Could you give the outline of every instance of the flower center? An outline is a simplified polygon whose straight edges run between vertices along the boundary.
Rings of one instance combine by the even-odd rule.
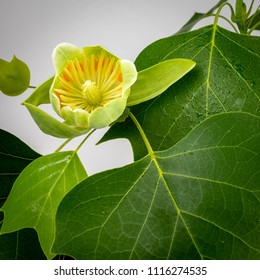
[[[91,80],[88,80],[84,82],[81,87],[82,91],[83,98],[86,100],[89,105],[96,105],[100,104],[102,98],[101,97],[101,93],[99,88],[96,84],[96,82],[92,82]]]

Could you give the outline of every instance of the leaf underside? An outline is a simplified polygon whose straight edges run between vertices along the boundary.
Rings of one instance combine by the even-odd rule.
[[[260,259],[260,239],[255,237],[260,236],[260,205],[259,172],[258,168],[259,158],[259,141],[260,121],[258,117],[247,113],[223,113],[204,120],[181,141],[173,147],[165,151],[155,152],[128,166],[91,176],[74,188],[62,201],[57,212],[57,233],[53,251],[73,256],[78,259]]]

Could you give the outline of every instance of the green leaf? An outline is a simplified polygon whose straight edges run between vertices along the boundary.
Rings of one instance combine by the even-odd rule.
[[[177,81],[190,71],[196,65],[193,61],[185,59],[171,59],[157,64],[139,72],[137,80],[131,88],[131,92],[127,102],[127,106],[132,106],[149,100],[159,95],[167,89],[171,85]]]
[[[212,15],[212,14],[219,6],[225,2],[228,2],[225,0],[220,0],[219,2],[206,13],[198,13],[196,12],[190,19],[178,32],[179,33],[181,33],[189,31],[200,21],[203,19],[208,17]]]
[[[10,62],[8,62],[2,59],[0,59],[0,91],[9,96],[16,96],[22,93],[26,90],[28,89],[30,81],[30,71],[28,67],[25,63],[14,56]]]
[[[41,260],[46,258],[44,254],[41,249],[36,232],[32,229],[24,229],[13,233],[5,234],[0,236],[0,260]]]
[[[34,160],[40,156],[39,154],[34,151],[19,139],[13,135],[3,130],[0,130],[0,201],[0,207],[2,206],[9,194],[14,182],[23,169]],[[33,230],[25,229],[13,233],[2,235],[0,237],[0,259],[4,260],[25,259],[44,259],[44,255],[39,244],[37,236]],[[2,224],[2,220],[0,217],[0,225]]]
[[[2,206],[6,199],[12,187],[14,182],[23,169],[30,163],[34,160],[40,156],[39,154],[34,151],[19,139],[15,136],[3,130],[0,130],[0,207]]]
[[[57,214],[57,233],[53,251],[67,254],[79,259],[260,259],[260,226],[259,222],[260,212],[259,164],[260,156],[259,138],[260,118],[247,113],[222,113],[204,121],[188,134],[185,138],[172,148],[161,152],[150,151],[149,155],[131,165],[97,174],[86,179],[71,191],[60,204]]]
[[[260,10],[257,10],[253,15],[249,17],[246,21],[247,28],[250,29],[255,27],[255,30],[260,30]]]
[[[77,155],[73,152],[62,152],[40,157],[40,158],[34,161],[26,168],[25,168],[16,181],[9,196],[1,210],[4,212],[4,219],[0,234],[16,231],[25,228],[33,228],[37,231],[40,243],[45,255],[49,258],[55,257],[50,251],[55,235],[55,217],[58,206],[64,196],[77,184],[87,176],[86,172]]]
[[[259,105],[260,81],[259,77],[260,67],[260,37],[235,34],[217,26],[208,26],[198,30],[177,35],[157,41],[146,48],[135,61],[138,71],[145,69],[167,59],[180,58],[187,58],[196,62],[196,67],[161,95],[150,101],[131,107],[131,111],[141,124],[154,150],[165,150],[184,137],[189,131],[206,118],[217,113],[232,111],[243,111],[259,115]],[[101,141],[125,137],[131,141],[136,159],[142,158],[147,152],[138,132],[129,118],[125,123],[115,124]]]
[[[53,81],[53,77],[39,86],[23,103],[26,107],[30,113],[32,117],[40,129],[45,133],[52,136],[60,138],[70,138],[79,136],[87,133],[90,129],[81,129],[70,126],[56,119],[37,106],[44,104],[49,104],[50,102],[49,95],[49,91]]]
[[[40,86],[36,88],[33,92],[25,101],[25,103],[28,103],[32,105],[38,106],[44,104],[50,104],[49,91],[54,79],[54,77],[52,77],[47,80],[48,81],[43,82]]]

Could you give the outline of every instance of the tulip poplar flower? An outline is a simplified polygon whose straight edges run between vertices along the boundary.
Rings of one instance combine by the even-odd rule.
[[[66,124],[84,129],[93,128],[100,128],[108,126],[122,115],[126,107],[127,99],[130,93],[130,88],[137,78],[137,72],[133,63],[129,61],[121,59],[99,46],[91,46],[81,49],[73,45],[66,43],[61,43],[54,49],[53,58],[56,74],[50,90],[50,101],[55,111],[64,119]]]

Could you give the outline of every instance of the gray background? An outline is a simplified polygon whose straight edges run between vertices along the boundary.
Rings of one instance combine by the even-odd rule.
[[[195,11],[204,12],[208,11],[218,0],[211,1],[201,0],[132,0],[125,1],[121,0],[41,0],[0,0],[0,58],[10,61],[14,54],[19,58],[27,63],[31,71],[31,85],[37,86],[54,74],[51,56],[54,48],[59,42],[69,42],[81,47],[89,45],[101,45],[120,57],[134,61],[143,48],[157,40],[172,35],[182,27]],[[0,128],[9,131],[17,136],[38,152],[42,154],[48,154],[54,152],[64,140],[55,138],[42,133],[33,121],[25,107],[20,104],[33,92],[29,90],[19,97],[7,97],[0,93]],[[130,163],[133,159],[130,145],[127,140],[119,139],[96,146],[95,144],[107,129],[102,129],[95,133],[81,149],[79,153],[83,163],[86,167],[89,174]],[[75,150],[82,137],[73,140],[67,147]],[[196,28],[213,22],[213,17],[199,23]],[[224,12],[229,15],[228,9],[224,7]],[[251,1],[245,1],[249,5]]]

